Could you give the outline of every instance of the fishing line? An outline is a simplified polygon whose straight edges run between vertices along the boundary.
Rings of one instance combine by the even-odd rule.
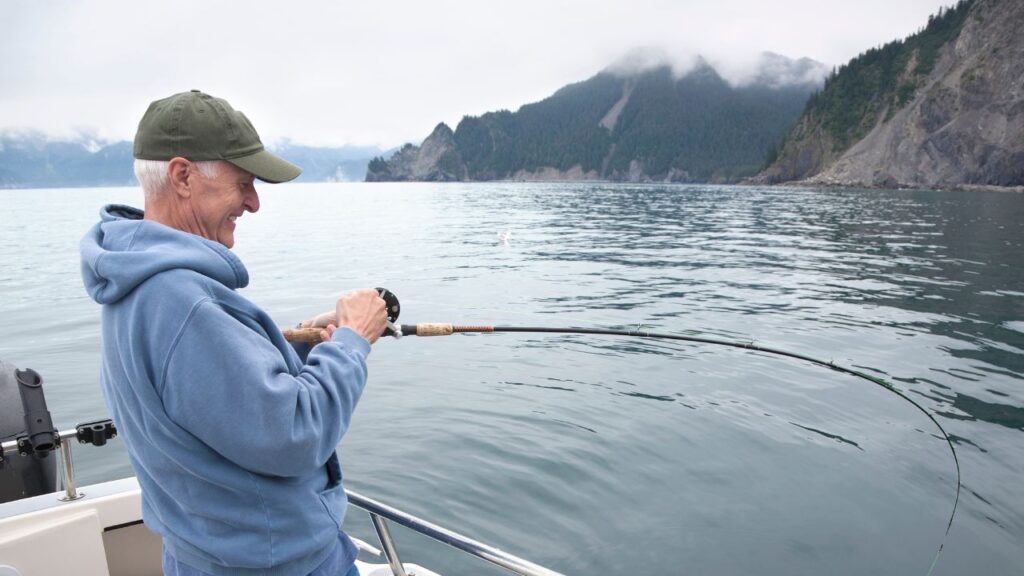
[[[868,381],[896,395],[925,415],[940,432],[950,451],[955,465],[956,487],[954,502],[944,534],[927,574],[931,576],[948,538],[958,506],[961,488],[961,470],[957,453],[951,437],[935,417],[916,401],[887,381],[860,371],[802,354],[747,342],[715,338],[645,331],[640,324],[633,330],[563,327],[499,326],[479,325],[456,325],[445,323],[422,323],[413,325],[403,324],[387,334],[399,338],[406,336],[444,336],[456,334],[485,333],[517,333],[572,334],[645,338],[670,340],[732,347],[800,360]],[[315,344],[321,342],[320,327],[294,330],[282,330],[288,341],[303,341]],[[398,303],[396,297],[388,291],[380,289],[388,310],[396,313],[389,315],[389,323],[397,319]]]

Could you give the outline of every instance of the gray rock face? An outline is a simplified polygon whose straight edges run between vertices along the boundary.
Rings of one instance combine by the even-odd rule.
[[[419,147],[408,144],[392,156],[385,166],[370,165],[367,174],[366,181],[464,181],[468,180],[467,170],[456,149],[452,130],[444,123],[440,123]]]
[[[940,49],[936,63],[913,99],[894,112],[887,110],[879,116],[879,121],[863,138],[837,154],[825,132],[811,133],[816,121],[805,116],[789,140],[800,145],[788,145],[779,161],[759,176],[760,181],[772,182],[802,180],[806,183],[845,186],[909,187],[1014,186],[1024,185],[1024,33],[1024,3],[1020,0],[978,0],[970,9],[959,35]],[[912,58],[908,70],[917,63]]]

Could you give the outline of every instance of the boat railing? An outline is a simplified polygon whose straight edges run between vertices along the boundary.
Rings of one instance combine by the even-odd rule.
[[[399,557],[396,544],[387,525],[390,521],[475,557],[484,560],[521,576],[561,576],[561,574],[453,531],[447,529],[347,489],[348,502],[368,513],[383,549],[383,553],[394,576],[415,576],[407,572]],[[110,419],[78,425],[75,429],[55,432],[61,455],[60,479],[63,487],[63,495],[57,499],[66,502],[77,500],[85,495],[76,488],[70,440],[101,446],[109,439],[116,436],[116,431]],[[16,439],[0,443],[0,462],[14,454],[28,455],[35,451],[28,436],[21,436]]]
[[[561,574],[422,519],[377,501],[358,494],[350,490],[346,490],[350,503],[368,512],[392,571],[396,575],[406,575],[407,573],[402,565],[386,522],[389,520],[437,541],[523,576],[559,576]]]

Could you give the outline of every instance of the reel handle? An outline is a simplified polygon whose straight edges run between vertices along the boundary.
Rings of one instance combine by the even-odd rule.
[[[320,334],[323,329],[322,327],[314,327],[310,328],[305,328],[283,329],[282,333],[287,341],[292,342],[302,342],[314,345],[322,341]],[[385,302],[385,308],[389,322],[393,324],[397,319],[400,313],[400,303],[396,295],[388,289],[379,287],[375,289]],[[390,327],[386,327],[381,336],[396,336],[395,331]]]

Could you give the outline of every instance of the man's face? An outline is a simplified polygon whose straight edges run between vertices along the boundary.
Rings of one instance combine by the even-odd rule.
[[[198,235],[218,242],[229,248],[233,247],[234,242],[235,220],[246,212],[256,212],[261,205],[255,188],[253,175],[227,162],[221,162],[214,177],[207,177],[196,169],[196,192],[191,199],[192,211],[199,229]]]

